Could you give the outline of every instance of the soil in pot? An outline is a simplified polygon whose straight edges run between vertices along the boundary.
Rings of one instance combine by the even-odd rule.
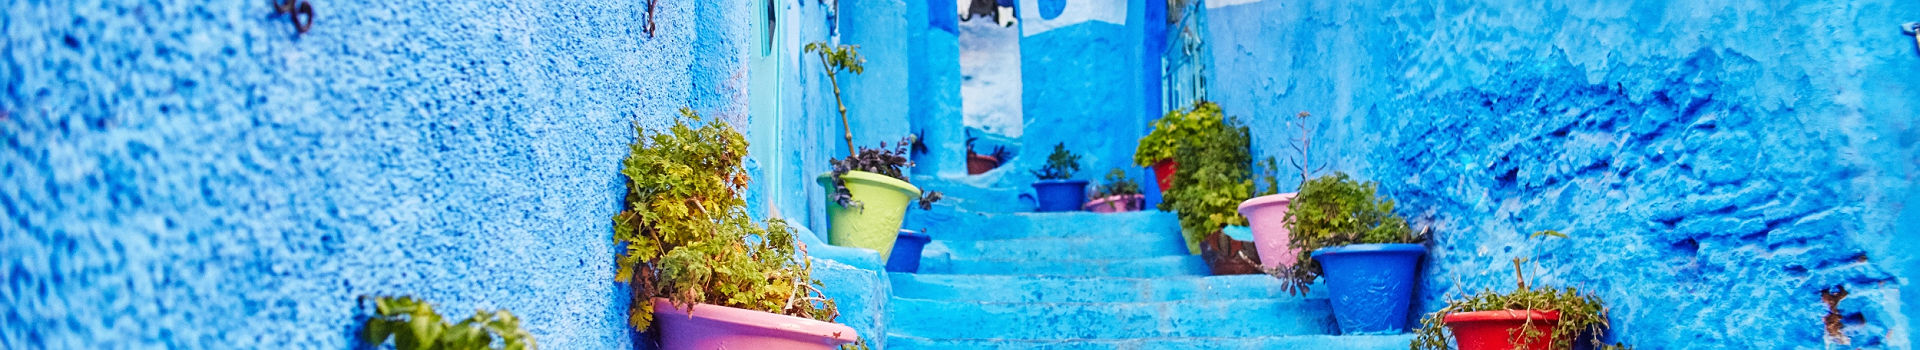
[[[829,350],[854,341],[858,338],[855,330],[844,325],[810,319],[707,304],[696,304],[691,311],[681,309],[664,298],[654,298],[654,319],[663,349],[780,349]]]
[[[1290,234],[1286,221],[1289,205],[1297,193],[1285,193],[1258,197],[1242,202],[1238,208],[1239,212],[1249,220],[1249,225],[1252,231],[1255,245],[1261,256],[1261,265],[1270,269],[1282,266],[1293,266],[1298,254],[1289,244]]]
[[[1086,187],[1089,181],[1083,180],[1040,180],[1032,184],[1038,206],[1037,211],[1048,212],[1077,211],[1086,201]]]
[[[1524,350],[1548,350],[1553,342],[1553,332],[1558,323],[1559,312],[1546,310],[1497,310],[1487,311],[1450,313],[1443,320],[1452,332],[1460,350],[1515,350],[1515,345],[1524,342]],[[1521,326],[1529,323],[1540,332],[1539,336],[1528,339],[1517,338]]]
[[[920,194],[920,190],[907,182],[880,174],[858,171],[852,171],[842,176],[852,197],[863,203],[863,208],[845,208],[828,199],[826,209],[829,222],[829,244],[842,246],[872,249],[878,252],[883,260],[889,258],[907,208]],[[822,174],[816,179],[830,194],[833,190],[832,174]]]
[[[1082,209],[1098,213],[1109,213],[1138,211],[1143,209],[1145,196],[1140,194],[1132,194],[1134,195],[1112,196],[1108,196],[1095,199],[1084,204]]]
[[[1408,310],[1415,281],[1417,264],[1425,249],[1417,244],[1358,244],[1317,249],[1310,255],[1320,263],[1329,293],[1329,300],[1342,334],[1400,334],[1406,331]]]

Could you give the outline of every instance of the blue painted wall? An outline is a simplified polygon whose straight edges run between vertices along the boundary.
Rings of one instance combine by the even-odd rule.
[[[1061,143],[1080,156],[1081,171],[1073,178],[1098,182],[1110,169],[1123,168],[1138,182],[1150,177],[1144,169],[1131,165],[1131,158],[1139,137],[1146,132],[1145,121],[1158,117],[1157,94],[1148,93],[1157,77],[1143,74],[1142,69],[1159,62],[1142,49],[1150,41],[1147,9],[1143,0],[1067,1],[1063,16],[1053,19],[1043,19],[1039,11],[1022,11],[1021,66],[1025,126],[1016,163],[1018,173],[1009,179],[1023,186],[1034,179],[1027,171],[1041,168],[1055,145]],[[1074,12],[1117,11],[1125,14],[1120,23],[1074,19]],[[1043,30],[1035,30],[1036,26],[1049,21],[1065,22]],[[1022,3],[1030,7],[1038,7],[1030,0]]]
[[[1375,181],[1411,215],[1436,230],[1418,304],[1430,312],[1448,297],[1486,288],[1512,288],[1509,258],[1538,253],[1543,284],[1578,286],[1604,297],[1612,308],[1615,339],[1648,348],[1815,348],[1840,341],[1826,335],[1821,290],[1843,286],[1852,294],[1838,305],[1848,347],[1908,348],[1920,290],[1915,284],[1916,194],[1920,115],[1920,54],[1897,24],[1920,19],[1920,7],[1896,1],[1644,1],[1581,3],[1522,1],[1266,1],[1214,8],[1209,13],[1215,72],[1210,95],[1231,114],[1252,118],[1257,152],[1288,158],[1286,118],[1300,111],[1315,112],[1322,157],[1339,169]],[[1524,241],[1524,232],[1558,229],[1577,238],[1544,242]]]
[[[658,1],[653,37],[647,37],[645,2],[407,1],[315,1],[318,19],[311,33],[300,36],[263,1],[23,1],[6,5],[0,103],[0,252],[0,348],[274,348],[345,348],[351,343],[359,294],[413,294],[434,302],[454,317],[477,308],[504,308],[517,313],[545,348],[623,348],[632,343],[624,326],[625,288],[614,283],[610,222],[624,187],[616,171],[636,123],[653,127],[666,125],[683,105],[738,123],[744,121],[748,7],[730,2]]]

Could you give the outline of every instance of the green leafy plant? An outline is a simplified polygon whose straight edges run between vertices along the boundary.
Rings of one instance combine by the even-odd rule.
[[[803,257],[805,247],[795,240],[794,233],[782,219],[768,219],[763,227],[748,216],[740,193],[750,181],[742,163],[748,144],[740,133],[718,119],[705,123],[693,110],[682,108],[680,114],[698,127],[678,119],[666,132],[651,133],[635,125],[642,139],[633,143],[621,173],[629,179],[624,209],[614,216],[614,241],[622,247],[617,257],[617,281],[631,283],[632,294],[628,320],[635,329],[645,330],[652,324],[653,297],[663,297],[688,310],[701,303],[831,321],[838,314],[831,300],[818,296],[817,281],[810,276],[810,263]]]
[[[1290,246],[1298,251],[1298,261],[1290,273],[1300,287],[1310,283],[1321,274],[1318,263],[1311,258],[1311,253],[1321,248],[1357,244],[1416,243],[1424,240],[1423,235],[1417,235],[1408,225],[1405,219],[1394,213],[1395,202],[1389,199],[1377,197],[1377,183],[1356,181],[1340,171],[1329,175],[1317,177],[1303,184],[1290,206],[1287,224],[1290,230]]]
[[[813,42],[805,45],[804,52],[817,54],[828,77],[842,121],[844,136],[849,156],[843,159],[830,159],[833,169],[832,176],[835,190],[831,198],[837,204],[847,208],[863,209],[863,204],[853,198],[841,176],[850,171],[861,171],[877,173],[905,181],[911,182],[902,172],[902,168],[914,166],[908,156],[910,147],[917,144],[918,138],[911,135],[901,140],[897,147],[890,148],[884,141],[877,149],[855,147],[846,105],[843,101],[841,90],[837,82],[837,73],[847,72],[857,75],[863,73],[865,60],[860,56],[857,45],[831,45],[825,42]],[[931,204],[943,198],[942,194],[936,191],[926,191],[917,202],[924,209],[931,209]]]
[[[1150,166],[1160,161],[1173,158],[1181,146],[1207,134],[1219,132],[1227,122],[1219,106],[1211,102],[1199,101],[1189,109],[1171,111],[1152,123],[1154,129],[1139,141],[1134,158],[1135,165]]]
[[[1095,198],[1114,196],[1136,195],[1142,193],[1139,183],[1127,176],[1125,171],[1118,168],[1113,168],[1104,178],[1105,184],[1094,186]]]
[[[429,304],[409,296],[393,297],[373,297],[361,296],[361,303],[373,298],[375,313],[364,324],[362,338],[367,344],[377,346],[391,339],[399,350],[431,349],[452,350],[484,349],[527,350],[538,348],[531,334],[521,329],[519,319],[505,310],[495,311],[477,310],[475,314],[457,323],[449,324]]]
[[[1238,203],[1255,196],[1273,193],[1270,185],[1264,193],[1254,186],[1253,159],[1250,153],[1250,131],[1235,118],[1221,119],[1219,107],[1211,102],[1200,101],[1188,112],[1171,114],[1156,125],[1178,116],[1179,120],[1198,121],[1169,123],[1180,132],[1172,158],[1180,164],[1180,170],[1164,193],[1159,208],[1175,212],[1190,249],[1196,249],[1202,240],[1228,226],[1244,226],[1248,221],[1238,213]],[[1136,162],[1154,162],[1156,158],[1136,152]],[[1146,147],[1149,141],[1143,138],[1142,147]],[[1157,127],[1155,134],[1163,131]]]
[[[1079,170],[1079,156],[1069,151],[1065,148],[1064,143],[1060,143],[1055,146],[1054,150],[1049,156],[1046,165],[1037,171],[1030,171],[1030,173],[1041,180],[1061,180],[1070,179],[1073,174]]]
[[[1581,340],[1586,340],[1596,349],[1630,349],[1623,344],[1605,344],[1597,337],[1608,330],[1607,310],[1597,296],[1582,293],[1574,288],[1533,288],[1522,271],[1523,258],[1514,258],[1513,263],[1517,286],[1514,291],[1503,294],[1487,291],[1449,302],[1447,306],[1424,317],[1411,346],[1413,350],[1449,350],[1455,339],[1445,326],[1444,319],[1448,314],[1479,311],[1524,310],[1558,311],[1559,315],[1558,323],[1550,330],[1538,329],[1530,319],[1508,337],[1509,343],[1514,345],[1514,350],[1523,350],[1530,341],[1552,332],[1553,343],[1549,347],[1556,349],[1570,349]],[[1547,230],[1534,233],[1529,238],[1555,237],[1566,238],[1567,236],[1556,231]]]

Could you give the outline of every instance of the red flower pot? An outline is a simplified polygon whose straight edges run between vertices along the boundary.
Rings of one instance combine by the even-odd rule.
[[[969,154],[967,160],[968,175],[976,175],[984,173],[995,168],[1000,164],[1000,160],[995,157],[985,155],[973,154]]]
[[[1164,159],[1151,166],[1159,188],[1162,194],[1170,188],[1172,179],[1177,169],[1177,162],[1170,159]]]
[[[1524,349],[1533,350],[1548,350],[1553,342],[1553,328],[1558,324],[1559,312],[1551,310],[1499,310],[1489,311],[1451,313],[1443,318],[1444,323],[1453,331],[1459,350],[1512,350],[1524,340]],[[1543,334],[1530,339],[1520,339],[1513,335],[1520,334],[1518,329],[1529,322]]]

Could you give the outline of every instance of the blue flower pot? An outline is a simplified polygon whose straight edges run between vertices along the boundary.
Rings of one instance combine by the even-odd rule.
[[[1040,180],[1032,184],[1035,190],[1035,198],[1038,207],[1036,211],[1045,212],[1078,211],[1086,201],[1086,187],[1089,181],[1081,180]]]
[[[1418,262],[1425,249],[1419,244],[1359,244],[1324,248],[1313,251],[1310,255],[1320,263],[1329,293],[1330,303],[1342,334],[1400,334],[1406,331],[1408,310],[1416,278]]]
[[[923,249],[926,244],[930,242],[930,236],[905,229],[899,231],[898,237],[894,243],[892,253],[885,266],[886,271],[916,273],[918,269]]]

